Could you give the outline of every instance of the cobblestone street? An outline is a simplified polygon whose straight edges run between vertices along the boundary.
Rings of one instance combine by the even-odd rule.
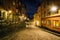
[[[0,0],[0,40],[60,40],[60,0]]]
[[[60,40],[60,37],[57,36],[50,33],[46,32],[38,28],[26,28],[26,29],[20,31],[12,35],[10,35],[10,37],[8,39],[7,38],[3,40]],[[12,36],[12,37],[11,37]]]

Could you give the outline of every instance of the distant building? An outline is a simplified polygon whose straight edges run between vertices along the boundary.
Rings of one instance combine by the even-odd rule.
[[[39,12],[41,16],[40,15],[41,19],[41,25],[49,29],[54,30],[60,32],[60,0],[44,0],[39,9],[41,11]]]
[[[7,20],[7,11],[3,9],[0,8],[0,22],[3,21]]]
[[[41,26],[41,22],[40,15],[38,12],[34,14],[34,20],[33,18],[34,24],[34,25],[39,26]]]
[[[3,4],[1,7],[2,9],[7,11],[8,12],[7,16],[7,20],[10,21],[16,21],[14,22],[19,21],[19,16],[23,15],[23,13],[25,17],[26,15],[26,6],[23,4],[22,4],[20,0],[2,0]]]

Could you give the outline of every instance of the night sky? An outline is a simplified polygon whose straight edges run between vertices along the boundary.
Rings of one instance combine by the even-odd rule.
[[[27,10],[27,14],[30,19],[32,19],[35,12],[37,12],[37,8],[40,4],[42,1],[42,0],[37,1],[39,0],[22,0],[22,3],[26,5]]]

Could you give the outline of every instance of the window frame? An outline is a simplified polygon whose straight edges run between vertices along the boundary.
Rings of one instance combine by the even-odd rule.
[[[59,20],[53,20],[53,27],[55,28],[59,28]]]

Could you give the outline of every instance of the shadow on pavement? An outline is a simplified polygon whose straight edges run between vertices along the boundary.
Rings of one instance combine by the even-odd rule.
[[[0,25],[0,39],[4,38],[5,36],[9,36],[9,35],[17,32],[21,30],[23,30],[27,27],[25,27],[26,24],[22,22],[22,23],[15,24],[11,25],[7,25],[7,26]]]

